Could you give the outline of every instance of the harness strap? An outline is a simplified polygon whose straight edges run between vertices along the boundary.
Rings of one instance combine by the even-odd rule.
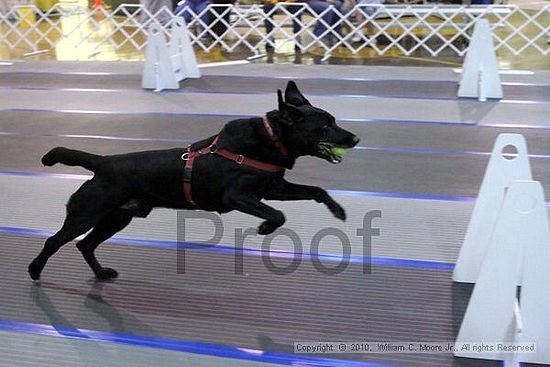
[[[196,206],[195,202],[193,201],[191,185],[192,180],[192,176],[193,166],[195,158],[199,155],[196,151],[189,151],[183,155],[187,154],[187,159],[185,164],[184,173],[184,194],[186,201]]]
[[[195,151],[191,150],[191,146],[188,147],[186,152],[182,155],[182,159],[186,161],[184,169],[184,194],[186,201],[196,206],[197,206],[192,197],[192,182],[193,166],[196,158],[203,155],[210,154],[215,154],[232,161],[238,164],[264,171],[273,173],[283,171],[285,168],[281,166],[259,161],[224,149],[217,149],[218,136],[216,137],[210,146]]]
[[[244,155],[234,153],[224,149],[221,149],[214,152],[216,154],[232,161],[238,164],[254,168],[260,170],[273,173],[278,172],[284,170],[284,167],[279,166],[272,164],[259,161],[243,156]]]
[[[184,194],[186,201],[196,206],[197,206],[193,200],[192,193],[192,189],[191,182],[192,184],[193,166],[196,158],[199,156],[214,152],[218,137],[216,137],[210,146],[197,150],[192,150],[192,145],[189,145],[186,152],[182,155],[182,159],[186,161],[184,169]]]

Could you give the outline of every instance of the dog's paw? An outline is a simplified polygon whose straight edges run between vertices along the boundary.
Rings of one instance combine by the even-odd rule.
[[[263,235],[267,235],[272,233],[278,228],[284,225],[285,221],[286,221],[285,217],[283,213],[276,211],[278,212],[274,213],[273,218],[269,220],[264,221],[258,228],[258,234]]]
[[[41,272],[43,268],[43,266],[41,266],[35,261],[33,261],[28,267],[28,272],[32,280],[39,280]]]
[[[258,228],[258,234],[263,235],[267,235],[273,233],[276,229],[280,227],[280,225],[269,221],[264,221]]]
[[[96,278],[101,281],[103,281],[116,278],[118,277],[118,272],[115,270],[111,268],[103,268],[96,273]]]
[[[345,221],[347,216],[345,211],[343,207],[339,204],[333,201],[332,203],[327,204],[328,207],[332,214],[337,218],[343,221]]]

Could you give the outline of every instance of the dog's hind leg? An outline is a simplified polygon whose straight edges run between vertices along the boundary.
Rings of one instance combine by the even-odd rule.
[[[71,197],[67,205],[67,215],[64,223],[61,229],[54,235],[46,240],[44,247],[37,257],[32,261],[28,268],[28,272],[33,280],[39,279],[41,273],[49,258],[53,255],[64,245],[93,228],[101,218],[118,206],[117,197],[116,192],[110,192],[99,182],[91,180],[84,183]]]
[[[47,239],[43,248],[39,254],[31,263],[28,268],[28,272],[33,280],[39,279],[40,275],[48,260],[54,254],[65,244],[73,240],[80,235],[86,232],[92,228],[94,223],[86,218],[74,218],[68,217],[63,226],[56,234]]]
[[[76,246],[79,249],[87,263],[93,271],[97,279],[101,280],[105,280],[118,277],[118,273],[114,269],[102,267],[95,256],[94,252],[99,245],[127,226],[131,221],[133,217],[132,213],[125,209],[117,209],[110,214],[102,219],[85,238],[78,242]]]

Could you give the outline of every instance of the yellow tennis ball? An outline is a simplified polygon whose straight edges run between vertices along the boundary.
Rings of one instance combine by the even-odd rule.
[[[331,150],[332,154],[336,156],[341,158],[346,154],[346,150],[343,148],[337,147],[333,147]]]

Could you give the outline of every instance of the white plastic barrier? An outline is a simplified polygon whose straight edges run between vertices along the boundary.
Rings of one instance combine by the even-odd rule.
[[[169,47],[167,44],[165,36],[160,26],[154,23],[149,27],[148,38],[142,82],[142,87],[146,89],[153,89],[156,91],[160,91],[164,89],[179,89],[179,82],[186,78],[200,78],[200,72],[197,66],[196,58],[187,33],[187,28],[184,19],[178,16],[172,27],[172,34]]]
[[[487,223],[486,226],[494,228],[483,263],[455,344],[455,356],[509,361],[519,366],[519,362],[538,363],[550,363],[550,318],[547,313],[550,308],[550,233],[544,195],[541,183],[534,181],[514,181],[507,190],[495,224]],[[517,351],[511,354],[498,349],[482,351],[461,347],[473,343],[482,343],[495,345],[495,343],[522,343],[527,347],[532,343],[535,351]],[[517,289],[518,279],[522,280],[521,295],[517,300]]]
[[[489,22],[485,19],[479,19],[475,25],[473,35],[466,56],[462,70],[462,76],[458,93],[458,97],[464,97],[477,98],[481,101],[486,101],[488,98],[499,99],[503,98],[503,92],[499,75],[495,51]]]
[[[501,209],[504,198],[505,192],[514,180],[532,180],[532,176],[528,156],[527,147],[524,137],[519,134],[500,134],[495,143],[492,153],[469,224],[465,237],[453,274],[453,281],[460,282],[475,283],[478,278],[482,263],[488,248],[496,221]],[[503,152],[506,147],[515,147],[518,156],[512,157],[506,157]]]

